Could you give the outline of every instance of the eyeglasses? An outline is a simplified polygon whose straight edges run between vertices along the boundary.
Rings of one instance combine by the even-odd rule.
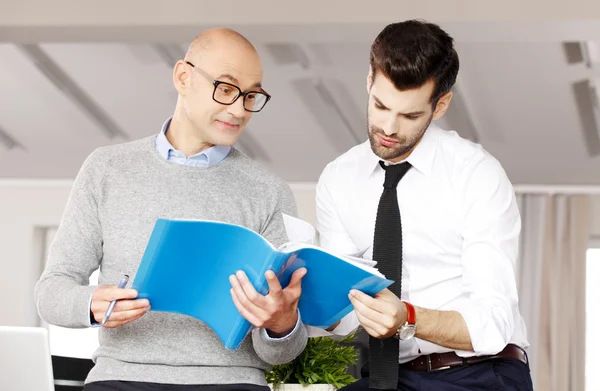
[[[207,73],[190,62],[185,62],[193,68],[210,82],[214,85],[213,100],[224,105],[231,105],[236,102],[239,97],[243,96],[243,106],[246,111],[253,112],[258,112],[262,110],[266,104],[271,98],[271,96],[265,92],[257,91],[252,91],[242,92],[238,86],[223,81],[215,80]]]

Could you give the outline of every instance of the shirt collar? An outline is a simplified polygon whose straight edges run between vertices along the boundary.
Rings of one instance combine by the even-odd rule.
[[[165,122],[162,127],[161,132],[157,135],[156,142],[156,147],[161,156],[167,161],[169,157],[169,152],[175,149],[168,140],[166,136],[166,132],[170,124],[172,117],[169,117]]]
[[[422,139],[405,161],[407,161],[416,169],[426,176],[430,176],[435,155],[439,131],[442,131],[438,126],[432,123],[425,132]],[[368,141],[362,145],[365,150],[366,160],[362,174],[365,176],[370,176],[377,168],[381,169],[378,162],[382,159],[373,153],[369,141]]]
[[[197,154],[191,156],[187,159],[198,160],[206,160],[208,167],[217,165],[218,164],[227,157],[231,150],[231,146],[213,146]],[[156,141],[156,147],[161,156],[166,160],[174,153],[180,153],[183,157],[184,155],[181,151],[176,150],[168,140],[166,134],[172,119],[172,116],[165,121],[160,132],[157,136]]]

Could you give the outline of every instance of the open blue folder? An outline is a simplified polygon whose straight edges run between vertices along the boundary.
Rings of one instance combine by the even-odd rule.
[[[293,272],[301,267],[307,267],[307,273],[302,282],[302,294],[298,304],[303,323],[317,327],[326,328],[337,322],[353,309],[347,295],[352,287],[373,296],[388,286],[393,282],[378,275],[374,270],[354,262],[333,255],[314,246],[287,244],[276,250],[266,239],[255,232],[242,226],[210,221],[158,219],[151,235],[132,287],[138,291],[139,297],[149,299],[152,311],[164,311],[188,315],[197,318],[212,328],[227,349],[237,349],[251,328],[251,324],[240,315],[231,298],[229,276],[241,269],[245,272],[257,291],[263,294],[268,294],[268,286],[264,274],[269,269],[275,272],[284,288],[288,285]]]

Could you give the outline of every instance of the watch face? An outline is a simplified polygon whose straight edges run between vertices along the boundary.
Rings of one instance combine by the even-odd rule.
[[[409,324],[405,324],[400,328],[399,333],[399,339],[402,340],[407,340],[413,338],[416,332],[416,329],[415,325]]]

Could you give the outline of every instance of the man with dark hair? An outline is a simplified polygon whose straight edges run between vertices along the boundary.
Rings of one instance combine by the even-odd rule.
[[[461,138],[456,132],[444,131],[431,122],[444,115],[450,103],[459,65],[452,38],[437,25],[420,21],[408,21],[389,25],[378,35],[371,49],[367,88],[369,95],[367,112],[369,141],[355,147],[329,164],[321,175],[317,188],[317,217],[322,247],[337,253],[358,255],[376,261],[378,270],[395,283],[373,298],[358,291],[349,292],[355,311],[329,329],[332,334],[345,335],[361,325],[369,335],[369,375],[345,389],[350,390],[383,389],[414,390],[532,390],[527,356],[524,350],[528,345],[525,326],[519,311],[514,270],[517,256],[520,218],[512,186],[499,162],[478,145]]]

